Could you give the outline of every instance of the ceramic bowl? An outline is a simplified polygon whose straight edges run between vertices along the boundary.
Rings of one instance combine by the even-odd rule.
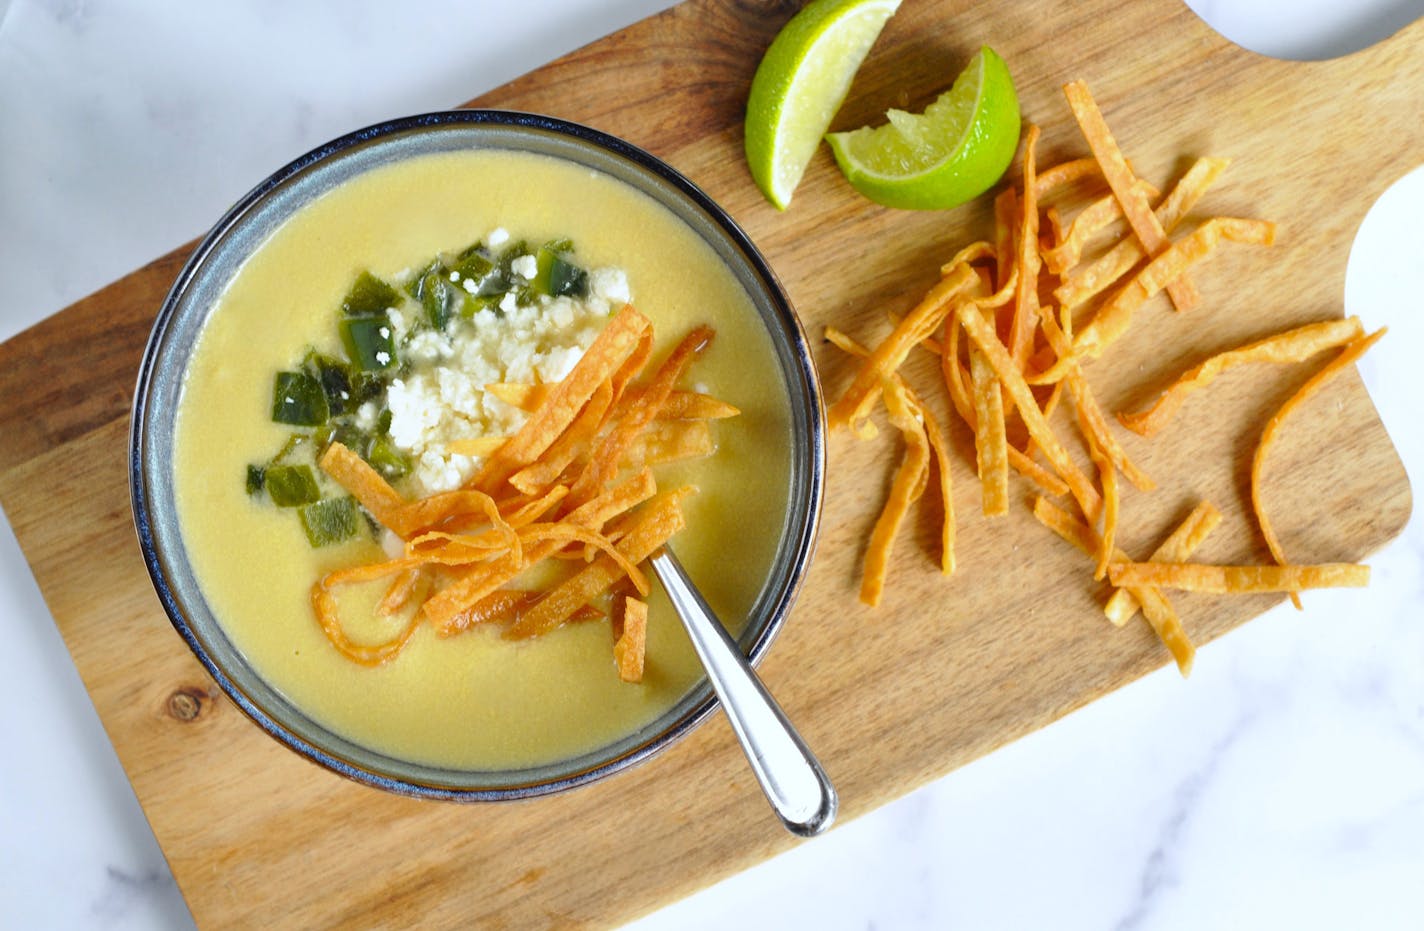
[[[765,259],[723,210],[686,178],[644,150],[593,129],[549,117],[505,111],[459,110],[393,120],[343,136],[295,160],[259,184],[221,219],[193,253],[160,310],[142,361],[133,410],[130,459],[132,506],[139,539],[155,589],[174,627],[226,694],[264,731],[295,751],[340,774],[377,787],[414,796],[468,800],[493,800],[543,795],[588,783],[641,761],[678,740],[715,710],[718,701],[705,679],[651,724],[597,750],[552,764],[519,770],[463,771],[420,764],[374,751],[325,728],[263,679],[224,633],[188,561],[176,508],[173,467],[175,423],[187,362],[216,301],[247,257],[286,220],[315,199],[357,175],[405,158],[472,148],[512,149],[561,159],[610,176],[657,200],[708,244],[748,294],[773,345],[791,408],[791,491],[773,564],[738,641],[753,663],[764,655],[791,608],[813,551],[823,490],[824,448],[822,407],[809,348],[794,312]]]

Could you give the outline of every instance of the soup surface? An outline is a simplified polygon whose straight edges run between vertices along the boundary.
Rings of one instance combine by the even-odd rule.
[[[501,227],[532,242],[570,237],[583,264],[625,269],[634,306],[652,321],[658,338],[653,361],[698,323],[714,326],[717,340],[694,364],[686,381],[740,408],[740,416],[714,424],[719,450],[709,458],[657,467],[662,489],[690,482],[700,490],[683,504],[688,526],[672,540],[679,557],[735,634],[762,587],[781,536],[790,479],[788,402],[768,336],[745,292],[695,233],[652,199],[601,173],[543,156],[496,149],[421,156],[366,172],[300,210],[253,253],[224,292],[188,365],[177,419],[175,482],[183,541],[204,594],[228,637],[261,675],[313,719],[369,749],[421,764],[475,770],[525,768],[579,755],[631,734],[671,707],[702,675],[694,653],[660,590],[652,597],[643,683],[624,684],[615,670],[609,621],[574,622],[533,641],[510,641],[488,626],[441,640],[424,624],[399,657],[377,668],[360,667],[340,655],[325,638],[310,608],[311,586],[326,571],[384,557],[370,537],[314,550],[293,514],[245,491],[244,471],[281,447],[292,428],[270,421],[274,372],[299,364],[309,347],[338,357],[343,352],[336,325],[342,296],[363,268],[388,279]],[[345,599],[351,636],[380,640],[387,628],[370,613],[375,597]]]

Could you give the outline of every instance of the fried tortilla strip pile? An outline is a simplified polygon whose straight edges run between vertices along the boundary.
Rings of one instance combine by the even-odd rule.
[[[606,616],[608,600],[624,586],[644,597],[649,584],[639,565],[686,525],[681,505],[696,489],[689,486],[660,491],[653,472],[658,464],[710,455],[716,450],[710,422],[737,415],[737,408],[705,394],[677,390],[676,385],[714,339],[710,327],[696,327],[640,382],[654,346],[651,323],[629,305],[613,317],[563,381],[545,385],[502,384],[487,386],[494,395],[529,415],[512,437],[454,441],[450,451],[486,457],[472,480],[460,489],[407,500],[353,450],[333,442],[318,460],[321,468],[355,497],[373,519],[401,541],[399,556],[326,574],[313,586],[311,600],[319,624],[334,647],[353,662],[376,666],[397,656],[426,621],[439,637],[451,637],[484,625],[501,625],[507,638],[539,637],[570,621]],[[342,620],[339,592],[343,587],[392,579],[378,609],[395,631],[384,641],[367,645],[350,636]],[[646,642],[646,602],[628,597],[614,651],[619,676],[630,683],[642,680]],[[529,589],[518,583],[536,570],[554,583]]]
[[[1043,523],[1092,557],[1094,579],[1108,578],[1116,588],[1103,610],[1112,623],[1121,627],[1140,609],[1185,676],[1191,668],[1195,651],[1161,586],[1230,591],[1289,590],[1290,585],[1357,584],[1365,567],[1290,566],[1261,506],[1260,485],[1265,455],[1284,417],[1338,370],[1352,363],[1372,342],[1354,318],[1299,327],[1211,357],[1179,377],[1147,411],[1116,414],[1120,425],[1147,438],[1160,431],[1188,397],[1231,368],[1249,362],[1298,363],[1328,349],[1345,347],[1341,355],[1286,404],[1266,428],[1252,468],[1252,497],[1259,525],[1278,567],[1187,567],[1186,561],[1222,516],[1204,501],[1144,563],[1135,563],[1115,543],[1128,508],[1119,475],[1141,493],[1151,493],[1158,484],[1133,461],[1096,399],[1089,377],[1089,365],[1105,356],[1152,298],[1164,291],[1180,313],[1204,302],[1189,274],[1226,242],[1270,247],[1277,227],[1267,220],[1209,216],[1182,234],[1176,233],[1230,161],[1213,157],[1197,158],[1163,195],[1155,185],[1136,175],[1085,84],[1073,81],[1062,89],[1092,156],[1038,168],[1038,126],[1025,132],[1021,186],[1005,188],[995,199],[993,239],[964,246],[940,271],[940,278],[907,315],[890,315],[892,332],[868,348],[841,330],[826,328],[826,339],[861,361],[848,386],[831,407],[828,424],[868,441],[879,434],[871,419],[878,401],[903,440],[903,451],[864,554],[860,600],[876,606],[888,591],[894,537],[926,487],[932,450],[942,458],[944,572],[953,570],[954,511],[942,426],[902,369],[916,344],[936,355],[948,406],[972,434],[985,516],[1008,513],[1010,468],[1038,487],[1032,513]],[[1055,408],[1067,397],[1082,444],[1076,449],[1052,423]],[[1095,480],[1078,464],[1084,457],[1094,466]],[[1066,508],[1047,499],[1071,496]]]

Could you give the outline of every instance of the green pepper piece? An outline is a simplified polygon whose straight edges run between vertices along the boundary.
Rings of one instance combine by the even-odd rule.
[[[471,297],[461,284],[450,281],[450,270],[436,262],[417,281],[413,295],[420,302],[431,325],[438,330],[442,330],[454,316],[464,314]]]
[[[411,466],[409,458],[385,435],[372,438],[365,460],[388,479],[399,478],[409,473]]]
[[[572,240],[568,238],[561,238],[548,241],[542,248],[560,254],[567,254],[574,251],[574,246]]]
[[[387,386],[386,381],[381,375],[372,373],[354,371],[351,373],[352,395],[350,409],[354,410],[360,407],[364,402],[382,399]]]
[[[534,254],[534,251],[525,240],[518,240],[509,245],[501,252],[497,261],[497,267],[499,271],[507,281],[511,280],[515,277],[512,268],[512,262],[517,258],[527,255]]]
[[[535,278],[531,283],[532,288],[538,293],[551,296],[569,296],[582,298],[588,295],[588,276],[586,271],[565,259],[559,251],[547,245],[540,248],[537,254],[538,270]]]
[[[265,484],[265,473],[266,471],[264,467],[251,464],[247,466],[246,475],[246,490],[249,495],[259,494],[264,490]]]
[[[499,304],[504,294],[496,294],[498,295],[478,296],[473,297],[462,311],[462,317],[471,321],[478,312],[488,309],[499,313]]]
[[[353,364],[361,371],[374,372],[394,368],[398,364],[394,332],[388,319],[384,316],[376,317],[349,317],[341,321],[340,328],[341,337],[347,353]]]
[[[315,439],[319,448],[323,451],[333,442],[338,442],[350,449],[360,451],[368,440],[367,434],[351,423],[343,421],[331,424],[318,433]]]
[[[357,405],[354,401],[350,368],[339,360],[313,351],[308,352],[304,364],[305,370],[318,380],[326,396],[330,417],[339,416],[353,410]]]
[[[467,254],[463,253],[459,259],[452,265],[451,270],[456,272],[464,279],[472,279],[478,287],[489,275],[496,270],[496,263],[481,251],[467,251]]]
[[[300,507],[299,516],[310,545],[315,548],[342,541],[356,535],[362,525],[355,499],[349,496],[322,500]]]
[[[316,378],[304,372],[278,372],[275,378],[271,418],[274,422],[306,426],[319,426],[329,419],[329,408],[326,396],[321,384]]]
[[[283,464],[287,460],[303,450],[303,448],[313,441],[312,435],[298,432],[290,434],[286,442],[268,463],[268,468]]]
[[[362,271],[343,300],[342,309],[345,315],[354,317],[367,316],[384,316],[388,308],[397,307],[401,304],[401,297],[398,291],[386,282],[366,271]]]
[[[265,484],[269,495],[274,504],[283,507],[297,506],[317,501],[320,497],[320,491],[312,468],[307,465],[269,467],[266,471]]]

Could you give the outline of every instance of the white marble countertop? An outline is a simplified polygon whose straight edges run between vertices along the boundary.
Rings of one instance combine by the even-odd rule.
[[[1203,649],[1190,683],[1166,669],[874,813],[636,923],[637,929],[812,926],[822,928],[1420,928],[1424,918],[1418,883],[1424,869],[1424,519],[1415,516],[1402,537],[1374,558],[1370,589],[1309,596],[1305,613],[1276,610]],[[276,167],[325,139],[386,117],[450,106],[667,5],[667,0],[560,0],[517,7],[453,0],[317,2],[136,0],[7,0],[0,3],[0,341],[203,231],[235,198]],[[0,925],[17,928],[183,928],[192,922],[8,526],[0,528],[0,858]],[[1424,347],[1424,172],[1415,171],[1374,207],[1352,254],[1344,308],[1393,332],[1363,363],[1364,376],[1411,474],[1424,476],[1424,435],[1418,417],[1424,370],[1413,357]],[[1327,57],[1371,43],[1424,13],[1424,0],[1240,0],[1190,3],[1221,31],[1250,48],[1287,57]]]

